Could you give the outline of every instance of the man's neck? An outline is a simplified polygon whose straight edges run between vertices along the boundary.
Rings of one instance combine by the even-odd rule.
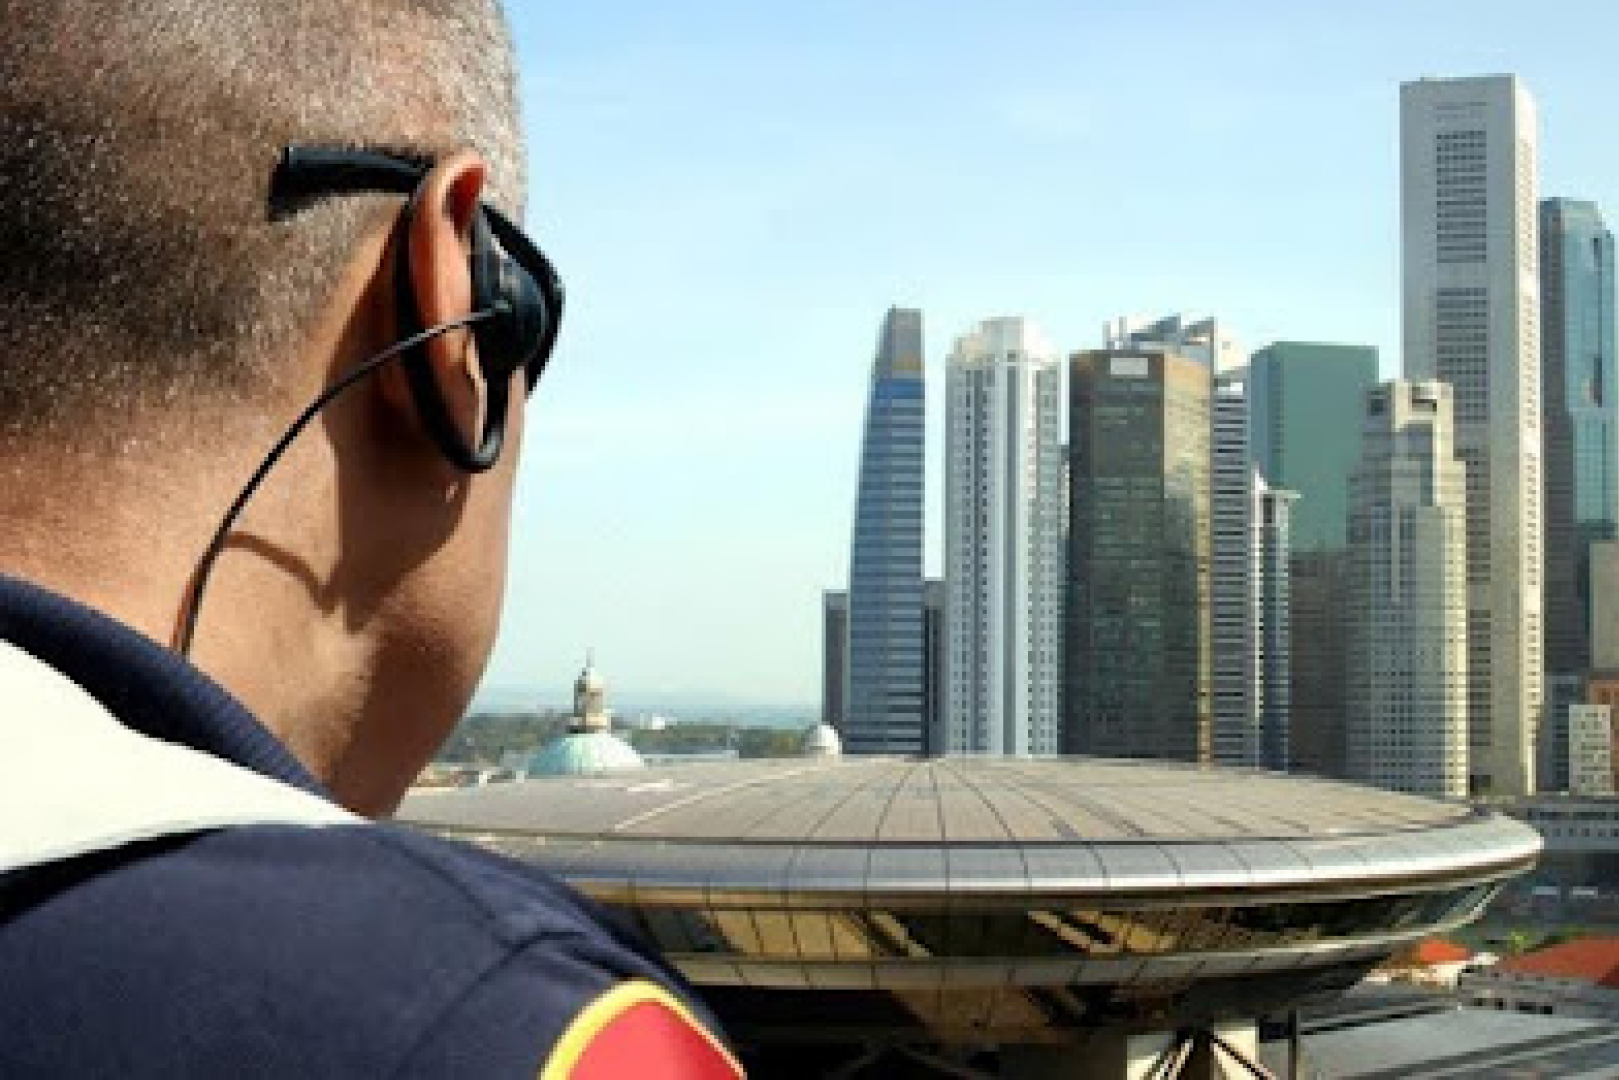
[[[128,456],[96,457],[55,454],[49,463],[0,454],[0,527],[0,564],[8,573],[97,610],[164,646],[172,647],[201,553],[234,495],[231,477],[249,474],[253,464],[215,461],[205,470],[197,462],[141,463]],[[274,524],[300,520],[286,502],[285,485],[268,486],[219,560],[202,602],[192,661],[240,700],[318,778],[328,782],[338,770],[352,735],[333,719],[358,715],[358,706],[336,700],[353,681],[337,677],[333,665],[349,661],[344,642],[332,640],[330,605],[321,599],[329,575],[297,552],[308,549],[307,536],[276,533]]]

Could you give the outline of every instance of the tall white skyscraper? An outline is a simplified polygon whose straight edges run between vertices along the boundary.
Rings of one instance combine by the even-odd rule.
[[[1453,444],[1451,387],[1443,383],[1395,381],[1367,392],[1362,455],[1349,484],[1350,627],[1347,760],[1349,778],[1392,789],[1435,796],[1466,797],[1468,782],[1467,516],[1463,468]]]
[[[1508,795],[1534,790],[1535,736],[1543,705],[1543,591],[1544,553],[1537,196],[1536,109],[1526,89],[1514,75],[1406,82],[1401,95],[1403,323],[1406,376],[1415,380],[1444,380],[1454,388],[1456,450],[1465,467],[1468,524],[1469,698],[1473,790]]]
[[[947,753],[1050,754],[1058,750],[1063,506],[1058,355],[1035,328],[1020,317],[988,320],[957,341],[947,368],[945,512],[946,644],[946,705],[940,723],[944,730],[932,744]]]

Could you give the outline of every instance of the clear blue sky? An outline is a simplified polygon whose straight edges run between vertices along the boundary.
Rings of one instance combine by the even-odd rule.
[[[1365,0],[1347,3],[1060,0],[818,0],[814,4],[625,0],[566,5],[510,0],[522,63],[531,184],[528,224],[566,279],[570,306],[558,352],[531,404],[505,624],[486,685],[562,691],[589,646],[616,689],[639,699],[700,693],[812,706],[819,700],[819,592],[843,581],[866,381],[879,319],[891,303],[925,310],[933,430],[929,567],[938,567],[939,392],[949,341],[981,317],[1028,314],[1065,350],[1096,346],[1104,318],[1176,310],[1220,313],[1252,348],[1282,338],[1375,343],[1392,374],[1398,362],[1397,92],[1403,78],[1512,71],[1525,78],[1540,107],[1542,193],[1593,198],[1619,218],[1619,4],[1486,0]]]

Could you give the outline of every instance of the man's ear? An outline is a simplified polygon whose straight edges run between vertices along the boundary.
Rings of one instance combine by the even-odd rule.
[[[470,261],[470,235],[488,170],[482,161],[470,151],[458,151],[437,162],[419,187],[400,240],[400,257],[408,251],[409,281],[423,330],[471,314],[473,295]],[[476,445],[488,405],[485,383],[471,330],[460,329],[433,336],[422,347],[442,400],[465,445]],[[393,406],[409,410],[413,423],[420,424],[408,378],[400,365],[387,365],[380,373],[386,398]]]

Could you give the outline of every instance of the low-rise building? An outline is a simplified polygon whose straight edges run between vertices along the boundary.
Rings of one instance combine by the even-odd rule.
[[[1468,1002],[1481,1007],[1568,1018],[1619,1019],[1619,937],[1579,939],[1503,960],[1491,967],[1467,972],[1459,980],[1459,990]]]
[[[1613,741],[1610,705],[1573,704],[1567,708],[1569,792],[1577,796],[1610,796],[1614,794]]]
[[[1445,939],[1427,939],[1398,953],[1374,972],[1372,978],[1377,981],[1410,983],[1416,985],[1455,990],[1462,974],[1477,961],[1477,956],[1468,948]]]

